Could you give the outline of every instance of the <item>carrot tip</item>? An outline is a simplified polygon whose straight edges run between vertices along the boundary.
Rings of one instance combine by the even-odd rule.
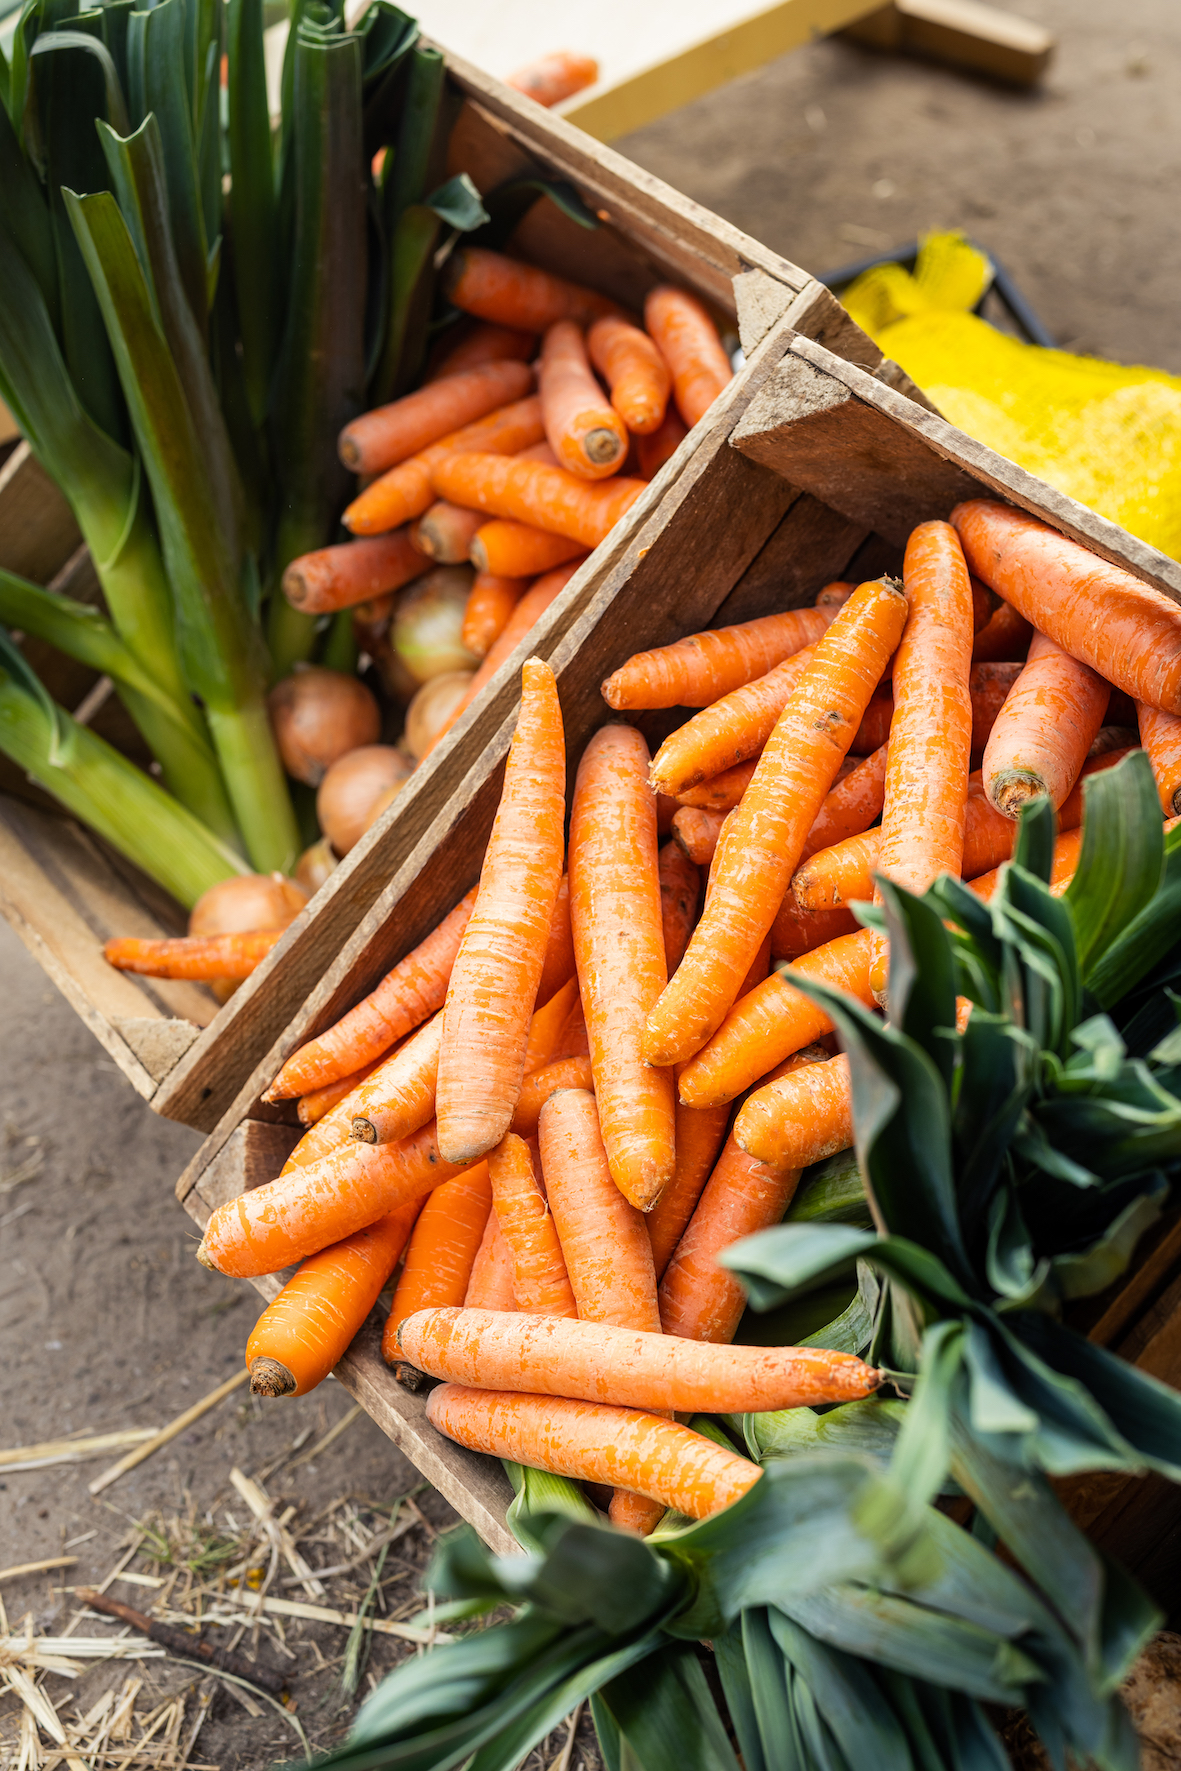
[[[219,1270],[208,1252],[207,1240],[203,1238],[196,1251],[196,1258],[207,1270],[214,1271]]]
[[[584,440],[585,453],[591,462],[599,466],[605,465],[618,459],[623,451],[617,432],[605,427],[588,432]]]
[[[412,1393],[418,1393],[431,1381],[426,1373],[406,1361],[394,1360],[393,1365],[394,1378],[400,1386]]]
[[[1036,772],[1026,769],[1011,769],[999,772],[988,784],[988,796],[998,812],[1011,819],[1017,819],[1024,805],[1034,799],[1046,795],[1046,782]]]
[[[355,442],[346,433],[341,436],[338,443],[338,454],[343,465],[352,472],[359,472],[361,460],[361,453]]]
[[[370,1120],[362,1116],[358,1116],[352,1120],[349,1135],[351,1139],[369,1144],[376,1144],[378,1140],[376,1128]]]
[[[253,1395],[275,1397],[291,1394],[298,1388],[297,1380],[290,1370],[279,1361],[261,1355],[250,1363],[250,1387]]]

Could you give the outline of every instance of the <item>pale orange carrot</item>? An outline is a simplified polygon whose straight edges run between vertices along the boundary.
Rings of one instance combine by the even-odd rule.
[[[469,556],[478,570],[506,577],[532,577],[547,573],[569,561],[586,557],[586,551],[581,543],[562,536],[549,534],[533,526],[503,519],[488,520],[480,513],[480,524],[472,543]]]
[[[699,866],[708,866],[713,859],[725,813],[684,807],[675,814],[673,821],[674,838],[689,860]]]
[[[509,1249],[494,1210],[489,1215],[481,1242],[475,1256],[462,1307],[512,1313],[517,1307],[514,1285],[513,1265]]]
[[[398,590],[427,570],[431,560],[417,545],[409,527],[398,528],[390,525],[392,532],[319,549],[294,559],[283,573],[282,590],[289,604],[303,612],[311,614],[327,613],[368,602],[377,597]]]
[[[448,376],[461,374],[484,363],[512,359],[529,363],[535,357],[539,341],[536,333],[491,324],[466,322],[461,323],[467,328],[454,344],[448,346],[446,340],[458,334],[449,331],[438,347],[439,354],[433,361],[424,379],[424,386]]]
[[[693,1518],[706,1518],[739,1500],[763,1474],[758,1465],[659,1415],[559,1398],[470,1389],[454,1384],[441,1384],[427,1398],[427,1418],[445,1436],[471,1449],[576,1479],[621,1486]]]
[[[461,633],[461,644],[477,657],[484,658],[503,630],[529,585],[529,579],[504,577],[478,571],[468,596]]]
[[[751,780],[759,758],[755,756],[678,793],[673,803],[677,806],[725,813],[737,806]]]
[[[394,1055],[383,1061],[364,1087],[359,1087],[348,1101],[348,1135],[353,1140],[368,1144],[396,1143],[429,1122],[435,1112],[435,1085],[442,1030],[442,1014],[440,1010],[405,1042]]]
[[[618,471],[629,447],[626,425],[605,398],[591,370],[581,329],[571,321],[561,320],[546,328],[538,374],[538,385],[547,439],[559,465],[582,478],[598,480]]]
[[[549,1097],[563,1089],[580,1089],[589,1090],[593,1088],[593,1073],[589,1053],[558,1056],[525,1077],[512,1121],[511,1130],[523,1138],[536,1134],[541,1110]]]
[[[411,527],[411,534],[416,546],[437,564],[459,564],[468,559],[472,544],[483,520],[481,514],[437,499]]]
[[[494,1209],[507,1249],[512,1271],[514,1296],[520,1309],[537,1315],[555,1317],[576,1317],[578,1313],[557,1231],[544,1192],[537,1179],[529,1147],[521,1137],[509,1133],[489,1156]]]
[[[813,823],[886,662],[900,639],[908,608],[900,587],[889,580],[863,584],[836,616],[778,719],[746,794],[730,816],[733,824],[721,841],[709,897],[682,963],[647,1020],[645,1054],[657,1066],[684,1061],[703,1047],[732,1007],[743,976],[771,928]]]
[[[647,437],[658,431],[663,422],[671,389],[671,376],[668,366],[652,339],[644,332],[620,318],[607,317],[595,322],[587,336],[587,347],[591,362],[605,380],[610,391],[612,405],[630,432]]]
[[[661,913],[666,970],[669,976],[674,972],[685,950],[695,922],[700,892],[700,880],[697,870],[676,841],[662,845],[658,855],[658,876],[661,899]]]
[[[282,938],[286,929],[269,929],[255,932],[151,939],[132,937],[119,937],[108,940],[103,949],[104,958],[114,969],[152,977],[197,981],[240,980],[249,976]]]
[[[372,1074],[382,1060],[378,1058],[342,1079],[321,1089],[311,1091],[297,1101],[297,1116],[304,1127],[309,1128],[318,1123]]]
[[[1148,755],[1157,784],[1163,811],[1167,817],[1181,810],[1181,717],[1160,711],[1142,702],[1137,704],[1137,714],[1141,743]]]
[[[562,468],[507,455],[466,452],[444,456],[433,469],[433,486],[439,496],[486,512],[490,516],[508,518],[565,537],[589,549],[596,547],[646,489],[643,481],[618,475],[605,482],[590,482]]]
[[[375,479],[347,508],[341,521],[356,534],[375,535],[397,527],[425,513],[437,496],[447,498],[447,493],[433,484],[434,471],[454,452],[479,451],[481,460],[501,455],[508,456],[542,438],[544,431],[539,398],[530,396],[450,433]],[[448,501],[468,505],[470,500],[458,496]]]
[[[815,658],[816,644],[809,644],[762,676],[725,695],[667,736],[653,761],[652,780],[659,791],[674,796],[749,759],[760,757],[775,724],[800,680]],[[802,611],[813,616],[822,612]]]
[[[341,461],[354,475],[380,474],[446,436],[527,395],[533,389],[533,370],[522,361],[500,360],[486,363],[419,389],[391,403],[366,412],[344,427],[337,442]]]
[[[506,82],[547,109],[593,84],[599,79],[599,65],[594,57],[566,50],[543,55],[507,77]]]
[[[536,1009],[531,1019],[524,1060],[524,1075],[528,1076],[550,1064],[558,1053],[559,1044],[578,998],[578,979],[572,974],[562,986],[540,1007]]]
[[[753,1091],[737,1112],[733,1135],[738,1147],[754,1160],[780,1162],[801,1169],[850,1147],[853,1142],[852,1106],[848,1057],[842,1054],[783,1076]]]
[[[567,982],[575,977],[576,967],[571,922],[568,875],[563,873],[557,891],[538,990],[538,1000],[547,1004]],[[569,1009],[572,1015],[577,1009],[576,994]]]
[[[654,650],[635,654],[603,681],[601,691],[609,706],[616,710],[686,706],[709,708],[714,702],[758,678],[819,639],[831,623],[834,613],[813,609],[796,609],[727,627],[699,632]]]
[[[485,855],[475,906],[463,936],[448,986],[436,1092],[440,1150],[450,1161],[472,1162],[492,1148],[509,1129],[521,1084],[530,1021],[542,972],[562,870],[565,799],[565,760],[562,718],[553,673],[541,659],[528,659],[523,667],[520,712],[506,765],[501,799]]]
[[[636,435],[634,445],[638,474],[646,481],[651,481],[670,458],[674,455],[690,432],[673,404],[670,400],[663,420],[655,431],[647,435]]]
[[[402,1322],[417,1311],[442,1304],[463,1304],[472,1269],[491,1211],[491,1188],[487,1164],[482,1162],[436,1189],[423,1205],[410,1238],[382,1338],[382,1357],[391,1364],[401,1357],[397,1342],[397,1330]]]
[[[1030,643],[1026,665],[1004,701],[988,739],[981,770],[984,789],[990,804],[1006,818],[1016,819],[1027,800],[1047,794],[1056,807],[1066,800],[1103,722],[1110,696],[1110,685],[1088,666],[1067,655],[1051,640],[1037,632]]]
[[[484,320],[530,332],[542,332],[557,320],[565,319],[586,326],[602,315],[619,311],[616,303],[592,290],[567,281],[540,268],[484,248],[460,247],[449,258],[442,279],[444,295],[453,305]]]
[[[665,285],[652,290],[645,299],[644,324],[670,368],[677,408],[688,427],[696,424],[733,377],[733,370],[709,314],[699,299],[685,290]]]
[[[1083,832],[1080,826],[1057,837],[1054,846],[1049,888],[1054,896],[1062,896],[1076,872],[1081,851]],[[999,884],[1003,867],[997,867],[984,874],[965,882],[976,895],[986,900],[992,896]]]
[[[580,995],[588,1032],[598,1114],[611,1175],[626,1199],[641,1210],[648,1210],[672,1176],[675,1162],[672,1075],[647,1063],[640,1050],[644,1023],[667,981],[658,868],[654,793],[648,783],[649,750],[641,734],[631,726],[607,725],[592,736],[579,765],[571,810],[569,857],[571,919]]]

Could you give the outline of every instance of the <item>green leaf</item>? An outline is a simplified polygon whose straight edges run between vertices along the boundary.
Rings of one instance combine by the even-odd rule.
[[[959,1322],[943,1321],[926,1330],[922,1341],[919,1370],[909,1405],[905,1410],[890,1469],[890,1480],[908,1505],[927,1502],[942,1488],[950,1460],[950,1442],[948,1434],[948,1404],[956,1384],[963,1357],[963,1328]]]
[[[531,1528],[533,1516],[559,1513],[587,1524],[597,1523],[598,1516],[576,1483],[558,1475],[502,1460],[514,1488],[514,1498],[506,1514],[506,1523],[513,1534],[526,1550],[538,1550],[542,1544]]]
[[[36,280],[55,326],[60,325],[58,280],[52,221],[45,197],[22,149],[6,108],[0,104],[0,214],[14,250],[22,256],[26,265]]]
[[[1023,804],[1019,813],[1018,826],[1012,859],[1012,863],[1048,886],[1051,875],[1054,845],[1057,832],[1057,820],[1054,805],[1046,794]]]
[[[472,231],[488,218],[479,192],[467,173],[460,173],[446,181],[424,198],[424,204],[449,226],[463,232]]]
[[[671,1645],[613,1678],[602,1690],[602,1697],[645,1771],[740,1771],[721,1719],[693,1649],[683,1644]]]
[[[35,702],[47,734],[45,762],[52,769],[66,768],[76,760],[75,732],[80,729],[50,696],[41,680],[6,631],[0,626],[0,669]]]
[[[747,1613],[714,1638],[715,1659],[726,1705],[734,1730],[745,1771],[768,1771],[768,1762],[764,1755],[755,1699],[753,1672],[744,1645],[745,1619],[760,1613]]]
[[[162,0],[148,11],[131,13],[128,32],[128,57],[131,81],[130,107],[136,128],[153,112],[160,132],[168,194],[168,217],[181,283],[200,337],[205,338],[209,305],[206,279],[209,244],[206,232],[198,163],[198,147],[192,104],[191,76],[186,80],[186,46],[188,41],[184,0]],[[126,136],[126,127],[116,132]]]
[[[889,1000],[891,1020],[896,1027],[926,1053],[948,1086],[954,1062],[954,1046],[945,1035],[955,1027],[955,980],[951,945],[938,912],[922,899],[899,889],[891,880],[877,874],[874,879],[881,895],[890,942]]]
[[[121,133],[127,133],[129,128],[126,107],[118,73],[113,57],[102,40],[85,32],[69,30],[57,30],[39,37],[32,50],[32,58],[63,51],[78,50],[93,56],[103,83],[106,114],[113,126]]]
[[[1173,947],[1181,912],[1181,845],[1166,846],[1164,870],[1159,889],[1122,931],[1117,932],[1106,949],[1093,964],[1087,974],[1087,990],[1101,1007],[1112,1008],[1140,983]]]
[[[1113,1431],[1109,1444],[1123,1446],[1121,1463],[1096,1460],[1095,1467],[1153,1468],[1173,1481],[1181,1481],[1181,1393],[1043,1314],[1030,1314],[1010,1324],[1022,1343],[1027,1365],[1033,1354],[1079,1397],[1087,1397],[1090,1408],[1102,1412]]]
[[[1111,945],[1148,904],[1160,884],[1163,850],[1159,797],[1146,753],[1136,749],[1113,768],[1089,776],[1085,782],[1083,838],[1079,864],[1064,897],[1074,919],[1079,959],[1085,981]]]
[[[830,1222],[851,1223],[863,1228],[871,1227],[872,1221],[855,1152],[850,1148],[813,1165],[805,1171],[783,1221],[791,1223]]]
[[[970,1299],[939,1260],[919,1245],[898,1237],[878,1237],[850,1226],[838,1224],[782,1225],[746,1237],[719,1253],[717,1260],[740,1277],[755,1308],[771,1308],[799,1291],[842,1271],[854,1258],[863,1257],[921,1297],[936,1300],[955,1309],[968,1308]]]
[[[1151,1226],[1159,1220],[1168,1190],[1163,1178],[1157,1189],[1139,1194],[1113,1219],[1101,1237],[1080,1252],[1056,1255],[1051,1262],[1056,1290],[1064,1300],[1094,1295],[1104,1290],[1126,1271],[1140,1239]]]
[[[489,219],[475,244],[486,247],[502,248],[524,215],[543,197],[548,198],[567,219],[588,230],[595,230],[600,224],[594,212],[588,208],[573,185],[563,180],[548,179],[541,176],[528,176],[509,180],[493,189],[485,198]]]
[[[807,1686],[819,1714],[823,1716],[850,1767],[874,1767],[876,1771],[911,1771],[912,1760],[905,1734],[890,1708],[882,1702],[881,1691],[865,1666],[852,1657],[816,1640],[781,1610],[773,1607],[768,1614],[771,1632],[778,1647]]]
[[[549,1689],[507,1728],[502,1728],[470,1761],[469,1771],[515,1771],[535,1746],[564,1721],[588,1696],[597,1695],[602,1708],[618,1681],[626,1678],[643,1663],[645,1677],[660,1653],[667,1653],[661,1633],[654,1631],[633,1642],[584,1663],[559,1680],[549,1682]]]
[[[816,1450],[851,1453],[871,1459],[881,1472],[887,1471],[907,1408],[903,1402],[872,1397],[840,1405],[819,1414],[805,1407],[742,1417],[749,1454],[760,1462],[773,1457],[789,1457]]]
[[[242,345],[242,369],[254,426],[261,426],[266,415],[275,355],[281,331],[281,262],[263,38],[263,0],[230,0],[227,12],[228,60],[228,134],[232,188],[232,266]]]

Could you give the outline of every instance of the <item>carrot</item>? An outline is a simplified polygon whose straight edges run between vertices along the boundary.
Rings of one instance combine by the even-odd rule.
[[[589,359],[610,388],[611,404],[630,432],[647,437],[659,431],[664,419],[671,389],[671,377],[667,364],[651,338],[644,332],[620,318],[606,317],[595,322],[586,336]]]
[[[664,418],[657,430],[647,435],[638,436],[633,440],[638,473],[646,482],[652,480],[669,459],[673,456],[689,433],[674,405],[670,402],[666,410]]]
[[[503,360],[488,362],[419,389],[395,401],[362,414],[343,428],[337,443],[341,461],[350,472],[361,475],[382,473],[446,436],[527,395],[533,388],[533,370],[523,361]]]
[[[850,747],[852,754],[866,756],[884,748],[888,740],[893,710],[893,699],[888,685],[872,697]]]
[[[433,1122],[398,1143],[372,1146],[346,1141],[316,1162],[293,1168],[214,1210],[197,1253],[202,1264],[232,1276],[251,1277],[280,1270],[348,1236],[418,1198],[462,1171],[463,1165],[445,1162],[438,1150]]]
[[[1064,651],[1087,665],[1135,700],[1181,716],[1181,609],[1173,600],[1027,514],[990,500],[974,500],[958,505],[951,513],[971,569]]]
[[[983,787],[991,805],[1004,816],[1015,820],[1026,801],[1047,794],[1057,808],[1067,797],[1104,719],[1111,688],[1096,672],[1068,655],[1041,633],[1034,633],[1026,664],[1000,711],[988,739],[982,766]]]
[[[673,818],[673,831],[676,842],[690,861],[699,866],[708,866],[714,856],[721,827],[726,813],[696,808],[681,808]]]
[[[604,314],[618,312],[618,304],[592,290],[567,281],[544,270],[489,250],[470,246],[459,248],[450,256],[442,277],[443,294],[453,305],[486,321],[531,332],[542,332],[556,321],[569,320],[585,327]]]
[[[718,629],[693,634],[666,646],[633,655],[603,682],[600,692],[614,710],[687,706],[705,708],[766,673],[821,638],[834,616],[818,610],[797,609]]]
[[[440,1149],[450,1161],[474,1161],[498,1143],[509,1128],[521,1084],[530,1022],[542,972],[562,870],[565,799],[565,760],[562,718],[553,673],[536,657],[523,666],[520,710],[506,765],[500,803],[485,854],[475,906],[461,941],[448,989],[438,1070],[437,1097]]]
[[[478,571],[468,596],[461,633],[461,644],[476,656],[482,659],[502,632],[530,582],[524,578],[509,578]]]
[[[433,1388],[426,1405],[428,1420],[445,1436],[467,1448],[576,1479],[621,1486],[693,1518],[706,1518],[737,1501],[763,1475],[759,1466],[673,1421],[649,1413],[558,1398],[469,1389],[454,1383]]]
[[[377,1066],[382,1061],[379,1057],[367,1065],[334,1083],[300,1097],[297,1103],[297,1116],[302,1126],[309,1128],[318,1123],[373,1073]]]
[[[661,1280],[674,1250],[691,1217],[725,1140],[730,1111],[729,1104],[703,1109],[688,1107],[678,1099],[676,1106],[676,1165],[672,1179],[646,1218],[657,1282]]]
[[[599,65],[595,58],[570,51],[556,51],[542,56],[507,77],[506,83],[545,107],[549,107],[595,83],[599,77]]]
[[[649,755],[643,736],[633,727],[609,725],[593,734],[577,771],[570,822],[569,863],[571,917],[580,996],[588,1032],[598,1114],[611,1175],[627,1201],[645,1211],[672,1177],[675,1161],[672,1075],[648,1064],[640,1050],[645,1019],[667,982],[658,868],[654,794],[647,782]]]
[[[761,1162],[742,1151],[731,1133],[665,1272],[659,1292],[661,1318],[665,1333],[697,1341],[730,1343],[736,1331],[746,1303],[744,1289],[732,1273],[717,1264],[717,1254],[741,1238],[779,1223],[798,1185],[801,1169],[777,1157]],[[815,1053],[802,1053],[787,1061],[792,1069],[812,1065]]]
[[[496,454],[466,452],[441,459],[433,471],[433,484],[439,496],[483,510],[489,515],[510,518],[565,537],[587,548],[595,548],[645,489],[643,481],[617,476],[607,483],[590,483],[562,468]]]
[[[1033,631],[1031,626],[1009,603],[1001,601],[992,614],[987,624],[976,632],[973,647],[973,663],[991,661],[1024,660]]]
[[[528,1076],[551,1063],[557,1054],[559,1043],[578,997],[578,984],[572,968],[572,975],[532,1017],[525,1051],[524,1074]]]
[[[545,573],[576,558],[580,562],[587,554],[581,543],[562,536],[549,534],[533,526],[503,519],[486,520],[480,512],[480,525],[472,544],[469,557],[479,570],[510,577],[529,577]]]
[[[832,1030],[832,1023],[820,1007],[791,986],[792,973],[825,982],[872,1007],[868,972],[871,950],[870,930],[856,929],[799,958],[788,973],[775,974],[739,998],[709,1043],[686,1065],[679,1078],[679,1097],[688,1105],[704,1107],[732,1100],[778,1063]]]
[[[810,831],[802,853],[805,859],[845,837],[865,830],[880,815],[884,801],[887,753],[884,745],[867,756],[856,761],[850,770],[836,781],[823,802]]]
[[[830,607],[839,608],[847,602],[857,588],[855,583],[845,581],[832,581],[821,588],[814,599],[814,606],[818,608]]]
[[[426,758],[477,697],[487,683],[569,582],[579,568],[580,560],[541,576],[519,600],[501,633],[490,647],[480,667],[474,674],[464,694],[423,754]]]
[[[873,874],[878,869],[881,837],[877,827],[851,836],[819,852],[802,864],[792,879],[791,888],[798,906],[803,911],[825,910],[872,898],[874,889]]]
[[[328,547],[300,556],[287,566],[281,583],[284,594],[293,607],[311,615],[355,606],[394,591],[421,575],[429,567],[429,559],[418,547],[408,527],[395,528],[391,525],[392,532]]]
[[[789,886],[771,929],[771,955],[775,961],[793,961],[844,935],[855,932],[859,925],[851,912],[843,908],[824,911],[807,911],[800,909]]]
[[[550,1097],[540,1112],[539,1141],[544,1183],[580,1319],[660,1332],[652,1255],[644,1215],[627,1201],[611,1178],[592,1093],[567,1089]]]
[[[121,937],[108,940],[103,949],[105,960],[115,969],[153,977],[199,981],[247,978],[283,936],[285,928],[243,933],[151,939]]]
[[[722,842],[710,894],[683,961],[648,1019],[645,1036],[646,1057],[658,1066],[686,1060],[701,1048],[721,1024],[734,1001],[743,976],[773,924],[809,832],[882,670],[901,636],[908,608],[901,589],[891,580],[864,583],[837,615],[780,715],[744,798],[729,816],[733,822]]]
[[[398,1262],[421,1208],[417,1201],[394,1212],[370,1226],[308,1258],[256,1322],[247,1343],[245,1355],[252,1393],[262,1396],[304,1395],[317,1386],[337,1365],[360,1330]]]
[[[436,1075],[442,1032],[442,1014],[440,1010],[390,1057],[380,1064],[379,1068],[349,1101],[348,1136],[355,1141],[368,1144],[396,1143],[426,1125],[434,1115]]]
[[[488,362],[511,360],[531,362],[536,354],[539,342],[536,333],[489,324],[465,322],[467,330],[449,349],[442,349],[424,379],[424,386],[446,377],[460,374]],[[441,339],[440,346],[445,345],[446,339]],[[455,336],[449,331],[445,338]]]
[[[1049,888],[1053,895],[1060,896],[1066,891],[1077,869],[1084,833],[1080,827],[1065,832],[1056,839],[1054,847]],[[991,897],[999,885],[1002,869],[998,868],[966,882],[972,891],[985,900]],[[1166,835],[1181,823],[1181,818],[1174,817],[1164,820],[1164,830]]]
[[[563,1031],[559,1043],[559,1048],[555,1054],[555,1061],[574,1056],[589,1058],[590,1052],[589,1042],[580,998],[576,999],[569,1018]],[[589,1081],[582,1086],[588,1087],[592,1086]]]
[[[753,775],[759,759],[755,756],[678,793],[673,803],[679,807],[724,812],[731,810],[738,804]]]
[[[1181,717],[1162,712],[1142,702],[1136,708],[1141,743],[1148,755],[1158,787],[1163,811],[1168,816],[1181,811]]]
[[[514,1295],[520,1309],[539,1316],[576,1317],[577,1310],[558,1236],[546,1197],[536,1177],[529,1148],[522,1138],[511,1133],[488,1156],[495,1214],[506,1244],[512,1272]]]
[[[514,452],[514,458],[520,460],[537,461],[550,466],[559,466],[558,460],[548,440],[544,438],[542,440],[518,451]]]
[[[853,1130],[849,1065],[847,1056],[842,1054],[781,1077],[752,1092],[738,1111],[733,1134],[737,1147],[754,1160],[781,1162],[801,1169],[853,1145]]]
[[[561,320],[548,327],[543,340],[538,379],[547,439],[560,465],[581,478],[598,480],[618,471],[628,450],[628,435],[625,425],[612,406],[607,403],[590,367],[581,330],[571,321]]]
[[[482,1239],[474,1260],[462,1307],[503,1312],[514,1312],[518,1308],[514,1289],[512,1259],[494,1210],[489,1214]]]
[[[435,1189],[422,1207],[410,1238],[382,1338],[382,1357],[391,1364],[401,1357],[396,1334],[401,1323],[418,1311],[434,1306],[462,1304],[491,1211],[491,1188],[487,1163],[481,1162]]]
[[[440,564],[461,564],[468,559],[472,543],[483,520],[480,514],[437,499],[411,527],[411,534],[416,546],[432,560]]]
[[[700,880],[696,868],[676,841],[662,845],[658,855],[658,877],[661,899],[662,934],[667,974],[672,974],[682,958],[695,922],[700,892]]]
[[[1000,709],[1022,668],[1020,663],[1003,661],[972,665],[970,680],[972,711],[972,755],[982,752]],[[855,754],[868,755],[885,744],[888,738],[893,711],[893,698],[888,688],[872,699],[850,750]]]
[[[347,508],[341,521],[353,532],[368,535],[381,533],[422,515],[439,496],[447,496],[434,485],[434,470],[454,452],[480,451],[482,455],[510,455],[542,438],[544,431],[539,398],[531,395],[452,432],[376,478]],[[450,500],[461,505],[472,502],[461,497]]]
[[[653,782],[660,790],[673,796],[761,754],[780,714],[815,655],[815,645],[810,643],[765,674],[722,697],[670,734],[661,746],[653,763]]]
[[[734,375],[713,323],[701,302],[687,291],[665,285],[653,289],[646,298],[644,312],[645,326],[671,370],[675,401],[683,421],[691,428],[698,422]]]
[[[301,1046],[290,1056],[262,1098],[269,1102],[300,1095],[335,1081],[386,1052],[398,1040],[442,1006],[454,960],[477,894],[474,887],[428,936],[387,973],[374,990],[329,1029]]]
[[[541,1109],[550,1096],[564,1089],[593,1089],[593,1073],[589,1054],[583,1055],[568,1055],[556,1058],[525,1077],[512,1122],[511,1130],[523,1138],[536,1134]]]

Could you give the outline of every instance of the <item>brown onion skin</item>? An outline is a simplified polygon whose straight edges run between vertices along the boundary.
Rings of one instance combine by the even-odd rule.
[[[188,933],[194,937],[285,928],[307,904],[309,892],[300,884],[276,871],[270,875],[254,874],[238,876],[220,882],[204,893],[194,906],[189,918]],[[241,980],[213,980],[209,986],[219,1001],[224,1003],[239,986]]]
[[[402,785],[408,777],[413,765],[403,751],[395,746],[374,744],[351,751],[328,770],[317,793],[317,813],[322,831],[337,855],[343,858],[362,836],[375,803],[389,787]]]
[[[377,700],[369,689],[354,676],[316,666],[299,666],[274,686],[267,697],[270,717],[283,765],[292,777],[311,786],[318,786],[333,763],[352,750],[375,743],[380,734],[381,716]]]
[[[463,646],[461,637],[465,608],[474,578],[474,569],[467,565],[437,566],[417,580],[400,595],[394,611],[391,634],[395,654],[418,685],[441,675],[476,667],[479,661]]]
[[[472,670],[451,672],[432,678],[420,688],[407,709],[404,742],[413,756],[420,761],[436,735],[465,693],[474,675]]]
[[[294,876],[296,880],[310,895],[314,895],[330,876],[339,863],[327,839],[322,837],[302,853],[296,866]]]

